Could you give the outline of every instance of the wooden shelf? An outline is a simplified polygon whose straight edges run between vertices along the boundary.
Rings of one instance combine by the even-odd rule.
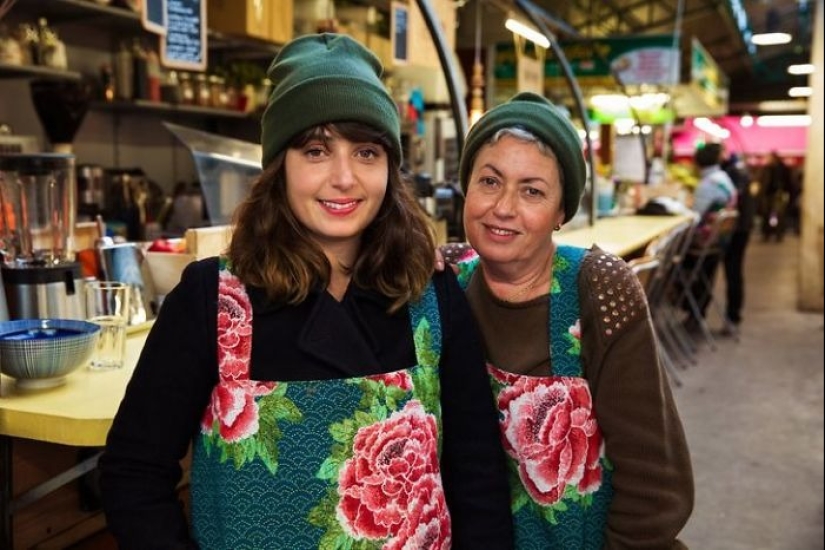
[[[56,69],[42,66],[28,65],[22,66],[0,63],[0,79],[19,78],[36,78],[58,80],[79,80],[83,77],[79,72]]]
[[[91,0],[26,0],[16,4],[13,10],[23,12],[45,16],[50,24],[54,24],[78,22],[103,26],[109,29],[123,29],[138,30],[142,28],[141,18],[140,14],[124,8],[114,7],[99,4]]]
[[[177,104],[140,100],[134,101],[114,101],[110,102],[102,101],[93,102],[90,106],[91,109],[102,111],[109,111],[123,113],[144,113],[148,112],[178,116],[241,119],[253,117],[255,113],[247,113],[235,110]]]

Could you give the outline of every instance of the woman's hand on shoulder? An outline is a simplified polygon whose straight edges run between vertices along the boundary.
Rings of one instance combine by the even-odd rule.
[[[437,247],[435,251],[435,260],[434,265],[436,271],[443,271],[446,265],[449,264],[454,273],[458,274],[459,270],[457,264],[467,256],[474,251],[469,243],[464,242],[462,243],[449,243]]]

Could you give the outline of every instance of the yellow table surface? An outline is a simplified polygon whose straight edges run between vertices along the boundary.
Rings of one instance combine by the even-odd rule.
[[[604,250],[618,256],[623,257],[645,247],[656,238],[666,233],[686,220],[691,219],[690,215],[652,216],[629,215],[603,218],[597,220],[593,226],[574,229],[563,229],[554,236],[554,242],[588,248],[595,244]]]
[[[72,446],[103,446],[109,430],[148,334],[150,323],[130,332],[127,339],[125,366],[121,369],[101,371],[82,367],[66,377],[65,384],[53,388],[37,390],[23,390],[16,387],[15,379],[0,374],[0,434],[4,435]]]

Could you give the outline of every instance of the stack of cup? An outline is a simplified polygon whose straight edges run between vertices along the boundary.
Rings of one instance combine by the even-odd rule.
[[[90,366],[94,369],[114,369],[123,367],[125,360],[126,333],[130,317],[130,284],[112,281],[89,281],[85,284],[87,316],[87,320],[99,325],[101,329],[96,348],[92,356]]]

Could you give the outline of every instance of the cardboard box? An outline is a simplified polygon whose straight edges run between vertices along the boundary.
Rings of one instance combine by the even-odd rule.
[[[283,44],[293,39],[294,17],[294,5],[293,0],[263,0],[269,2],[269,27],[268,34],[269,40],[279,44]]]
[[[232,227],[228,225],[216,226],[188,229],[185,233],[186,251],[197,259],[202,259],[207,257],[220,255],[225,251],[231,239],[232,233]]]
[[[270,40],[270,5],[273,0],[208,0],[207,7],[207,19],[208,25],[212,30],[228,34],[249,36],[264,40]]]

